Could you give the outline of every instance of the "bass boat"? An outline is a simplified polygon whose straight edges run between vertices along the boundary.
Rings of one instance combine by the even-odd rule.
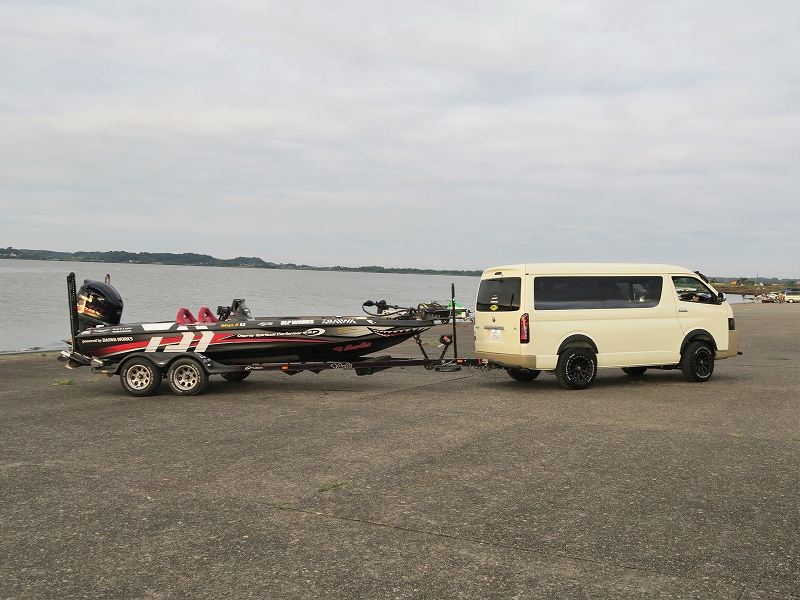
[[[365,307],[375,307],[375,312],[360,316],[309,316],[253,317],[242,299],[234,299],[230,306],[219,306],[215,315],[208,307],[201,307],[196,316],[186,308],[179,309],[174,320],[134,323],[122,323],[123,300],[116,289],[107,282],[87,280],[76,294],[74,273],[69,275],[68,284],[71,308],[72,346],[70,358],[93,366],[118,364],[134,353],[156,354],[193,353],[206,357],[218,364],[231,366],[267,363],[351,361],[396,345],[423,332],[449,316],[449,309],[436,303],[405,309],[389,305],[384,301],[363,303]]]

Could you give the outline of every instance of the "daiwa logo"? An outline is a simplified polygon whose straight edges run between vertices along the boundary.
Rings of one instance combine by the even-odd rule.
[[[214,333],[210,331],[203,331],[200,336],[197,343],[193,348],[192,345],[197,335],[193,332],[183,332],[181,341],[175,342],[163,342],[163,336],[155,336],[151,338],[144,352],[158,352],[160,347],[162,352],[185,352],[190,350],[200,353],[204,352],[213,339]]]

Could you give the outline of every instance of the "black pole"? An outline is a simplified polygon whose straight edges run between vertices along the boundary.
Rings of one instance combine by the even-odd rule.
[[[453,337],[454,359],[458,359],[457,344],[456,319],[455,289],[454,283],[451,283],[451,311],[452,319]]]
[[[76,344],[75,339],[78,333],[79,325],[78,326],[77,303],[77,297],[75,277],[74,271],[67,276],[69,310],[71,333],[71,347],[73,352],[75,352]]]

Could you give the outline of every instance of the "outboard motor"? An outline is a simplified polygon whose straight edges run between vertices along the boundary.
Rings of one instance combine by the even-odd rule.
[[[107,283],[86,279],[77,294],[77,305],[78,331],[82,331],[90,327],[101,325],[119,325],[123,309],[123,301],[115,288]]]

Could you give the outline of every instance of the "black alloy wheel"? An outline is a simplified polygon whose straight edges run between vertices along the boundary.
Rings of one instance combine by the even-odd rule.
[[[689,343],[684,350],[681,357],[680,366],[686,380],[692,382],[704,382],[709,380],[713,373],[714,369],[714,352],[706,343],[697,341]]]
[[[595,379],[597,370],[597,362],[596,355],[591,350],[581,347],[571,347],[563,351],[559,357],[555,373],[559,384],[566,389],[579,390],[588,388]]]

